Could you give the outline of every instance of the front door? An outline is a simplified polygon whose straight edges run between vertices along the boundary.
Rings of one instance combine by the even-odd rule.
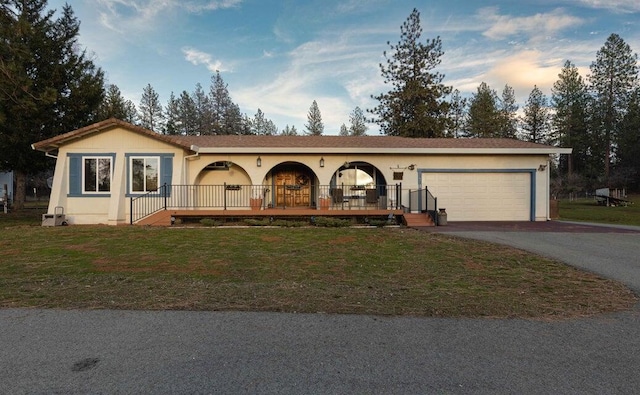
[[[279,207],[310,207],[311,197],[311,179],[309,175],[302,171],[290,169],[292,170],[281,170],[275,174],[276,204]]]

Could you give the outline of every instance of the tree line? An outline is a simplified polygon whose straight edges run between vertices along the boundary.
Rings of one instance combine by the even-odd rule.
[[[382,134],[391,136],[436,138],[441,137],[466,138],[491,137],[515,138],[573,148],[573,155],[560,158],[557,168],[558,175],[569,187],[623,186],[637,190],[640,171],[640,90],[638,82],[638,57],[619,35],[611,34],[591,65],[589,75],[584,79],[570,60],[566,61],[548,99],[535,84],[519,116],[513,88],[506,84],[500,94],[483,81],[471,97],[463,97],[458,90],[443,83],[445,75],[437,71],[444,53],[440,37],[423,40],[419,13],[415,8],[400,28],[400,40],[383,53],[387,63],[380,64],[381,75],[390,87],[388,91],[371,97],[379,104],[365,112],[357,106],[349,115],[349,125],[340,126],[339,135],[366,135],[367,123],[377,123]],[[193,92],[172,93],[164,107],[150,83],[144,88],[139,106],[124,98],[116,85],[106,83],[103,70],[96,66],[78,42],[80,24],[70,5],[65,5],[57,18],[55,12],[47,9],[47,0],[0,0],[0,153],[0,170],[14,170],[16,175],[15,201],[18,208],[24,200],[27,176],[50,168],[52,162],[30,148],[33,143],[113,116],[168,135],[245,134],[276,135],[299,135],[296,126],[286,125],[281,131],[259,108],[253,117],[241,113],[220,73],[213,74],[208,92],[198,83]],[[318,103],[314,100],[310,107],[302,135],[323,135],[324,127]]]

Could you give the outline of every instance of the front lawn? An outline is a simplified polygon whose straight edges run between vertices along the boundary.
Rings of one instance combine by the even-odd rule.
[[[403,228],[356,229],[350,228],[168,228],[88,226],[48,227],[21,225],[0,228],[0,307],[224,310],[431,316],[448,317],[520,317],[535,318],[574,317],[627,309],[634,305],[636,297],[621,284],[521,251],[496,245]]]

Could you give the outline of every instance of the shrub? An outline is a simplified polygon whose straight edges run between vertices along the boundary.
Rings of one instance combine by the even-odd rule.
[[[347,227],[351,226],[351,221],[347,219],[342,219],[326,217],[317,217],[313,222],[315,226],[324,227]]]

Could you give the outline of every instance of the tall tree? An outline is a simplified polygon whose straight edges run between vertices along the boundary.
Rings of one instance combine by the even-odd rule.
[[[640,187],[640,88],[636,88],[631,95],[626,113],[621,123],[620,134],[616,154],[618,161],[615,171],[622,182],[622,186],[638,191]]]
[[[307,117],[308,122],[305,125],[306,130],[304,134],[321,136],[324,130],[324,125],[322,121],[322,117],[316,100],[314,100],[309,110]]]
[[[197,116],[197,109],[192,97],[187,91],[183,91],[178,98],[178,111],[176,123],[176,130],[180,132],[176,134],[189,135],[197,135],[198,126],[196,122]]]
[[[0,170],[14,170],[16,177],[16,186],[14,202],[17,209],[22,209],[25,200],[27,176],[51,168],[52,163],[49,159],[31,149],[31,143],[79,128],[97,119],[98,109],[104,97],[104,76],[102,70],[96,67],[78,43],[80,24],[70,6],[65,5],[56,20],[54,10],[46,10],[47,0],[1,0],[0,5],[0,153]]]
[[[454,89],[451,95],[451,98],[449,112],[449,118],[450,120],[448,129],[445,134],[446,137],[451,137],[456,138],[464,134],[463,132],[467,108],[468,103],[467,98],[461,97],[459,89]]]
[[[114,83],[107,86],[106,94],[102,102],[98,111],[98,119],[107,119],[113,117],[123,120],[130,123],[135,123],[137,118],[137,112],[133,103],[129,100],[124,98],[119,88]]]
[[[552,117],[552,142],[562,147],[572,147],[572,153],[566,156],[560,156],[559,167],[561,173],[571,177],[574,170],[582,174],[586,172],[591,155],[590,150],[591,142],[588,125],[589,121],[588,111],[589,107],[589,97],[586,85],[577,68],[571,61],[567,60],[558,76],[559,78],[552,87],[551,103],[554,110]]]
[[[469,137],[499,137],[498,132],[501,126],[501,119],[498,104],[498,97],[496,91],[490,88],[488,84],[482,82],[477,89],[477,91],[470,100],[469,108],[466,121],[466,135]]]
[[[366,118],[363,112],[360,107],[356,106],[349,116],[349,120],[350,124],[349,129],[349,134],[353,136],[361,136],[365,135],[368,128],[366,124]]]
[[[258,109],[252,121],[251,126],[252,134],[261,135],[276,135],[278,131],[277,127],[275,125],[271,120],[267,119],[261,109]]]
[[[449,104],[444,98],[451,92],[451,88],[442,84],[445,75],[433,71],[441,62],[440,58],[443,54],[440,37],[421,42],[422,28],[420,24],[420,14],[415,8],[401,27],[401,39],[396,45],[389,44],[392,52],[389,56],[385,50],[386,65],[380,64],[381,73],[385,82],[393,85],[389,92],[371,97],[379,101],[378,105],[370,111],[376,116],[375,122],[380,125],[382,133],[393,136],[414,137],[442,137],[447,129]]]
[[[198,135],[203,135],[216,134],[212,127],[213,123],[212,106],[209,98],[203,89],[200,83],[196,83],[195,91],[192,94],[192,99],[195,107],[196,119],[194,120],[196,128],[195,133]]]
[[[228,90],[228,86],[224,81],[218,70],[211,78],[211,84],[209,96],[211,102],[212,110],[213,132],[217,134],[244,134],[242,130],[246,127],[250,127],[249,124],[243,125],[243,119],[238,105],[234,103]]]
[[[524,107],[524,113],[522,125],[525,133],[525,140],[536,143],[545,144],[549,142],[549,112],[547,106],[547,98],[535,84]]]
[[[168,135],[177,135],[181,133],[179,126],[179,112],[180,114],[179,106],[179,102],[176,98],[174,92],[171,91],[169,99],[166,106],[164,107],[165,111],[164,116],[165,120],[164,129],[164,133]]]
[[[289,127],[288,123],[283,130],[281,134],[284,136],[295,136],[297,135],[297,131],[295,127],[296,126]]]
[[[350,135],[349,128],[343,123],[340,128],[339,132],[339,136],[348,136]]]
[[[139,107],[139,114],[141,126],[150,130],[157,131],[162,130],[162,122],[164,116],[162,106],[160,102],[158,94],[149,83],[143,90],[143,91]]]
[[[510,138],[515,138],[518,131],[518,118],[517,114],[518,106],[516,103],[515,92],[513,88],[507,84],[506,84],[503,90],[501,99],[498,104],[500,120],[500,127],[497,131],[497,137]]]
[[[589,79],[592,91],[596,101],[595,127],[604,143],[604,177],[607,181],[609,177],[612,155],[612,147],[616,144],[621,122],[631,94],[637,84],[638,76],[638,55],[633,53],[629,45],[618,34],[611,34],[603,46],[596,54],[596,61],[591,64],[591,74]]]

